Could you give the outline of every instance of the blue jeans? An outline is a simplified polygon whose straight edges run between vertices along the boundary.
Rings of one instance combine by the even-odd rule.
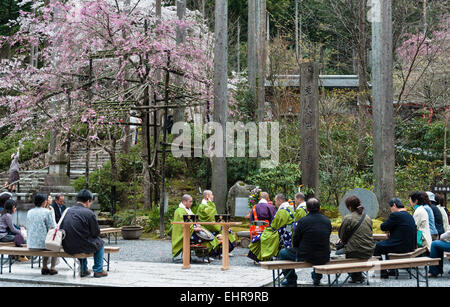
[[[104,246],[101,246],[101,248],[95,252],[93,256],[94,260],[93,270],[95,273],[99,273],[103,271],[103,264],[104,250]],[[88,270],[88,265],[87,260],[85,257],[84,259],[80,259],[80,263],[82,272],[84,272]]]
[[[280,251],[279,255],[279,259],[282,260],[289,260],[298,262],[302,262],[305,260],[303,259],[297,255],[297,249],[293,248],[285,248]],[[294,269],[289,269],[287,270],[282,270],[282,272],[286,279],[289,285],[290,284],[297,284],[297,276]],[[318,274],[313,271],[311,274],[311,276],[314,282],[318,282],[322,279],[322,274]]]
[[[450,242],[449,242],[438,240],[432,242],[430,250],[430,257],[433,258],[441,258],[441,259],[438,266],[430,266],[429,269],[430,273],[434,275],[442,274],[443,272],[443,260],[442,260],[444,251],[445,252],[450,252]]]

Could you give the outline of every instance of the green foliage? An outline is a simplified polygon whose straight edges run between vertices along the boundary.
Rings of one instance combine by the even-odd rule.
[[[0,0],[0,35],[10,35],[17,31],[18,26],[11,27],[8,25],[9,21],[14,20],[19,17],[19,10],[30,12],[32,3],[31,1],[22,7],[19,7],[18,4],[21,1],[15,0]]]
[[[276,168],[270,169],[259,169],[255,172],[251,174],[247,177],[246,182],[252,184],[259,186],[262,190],[268,192],[271,196],[275,195],[279,193],[283,193],[289,198],[293,198],[296,193],[301,182],[301,171],[298,165],[287,163],[280,163]]]
[[[433,121],[430,125],[428,118],[414,117],[405,122],[400,118],[397,119],[396,124],[396,135],[397,143],[400,149],[397,152],[397,161],[403,164],[409,164],[409,155],[413,154],[415,158],[431,161],[435,160],[436,158],[443,159],[444,141],[444,133],[445,125],[444,121]],[[447,144],[450,144],[450,133],[448,136]],[[408,150],[401,150],[403,149],[410,149]]]
[[[19,133],[6,136],[0,140],[0,170],[4,171],[8,170],[11,162],[11,157],[12,153],[16,153],[19,145],[19,140],[23,138],[23,135]],[[29,160],[36,156],[37,153],[42,153],[47,152],[48,148],[49,137],[47,136],[39,141],[34,140],[30,141],[25,141],[22,143],[23,147],[20,151],[19,163]]]
[[[123,182],[114,180],[112,175],[111,162],[107,161],[100,169],[90,173],[90,178],[89,189],[94,193],[98,193],[98,200],[102,207],[101,210],[104,211],[110,211],[112,206],[112,194],[111,192],[114,185],[116,188],[116,200],[120,202],[120,203],[124,203],[128,201],[127,197],[133,191],[132,189],[133,185],[131,185],[127,182]],[[86,176],[81,176],[72,183],[72,185],[76,191],[85,188],[86,180]]]

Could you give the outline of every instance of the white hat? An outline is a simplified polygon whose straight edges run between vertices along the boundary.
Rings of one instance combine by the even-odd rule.
[[[430,200],[430,201],[435,202],[436,202],[435,198],[435,194],[429,191],[426,192]]]

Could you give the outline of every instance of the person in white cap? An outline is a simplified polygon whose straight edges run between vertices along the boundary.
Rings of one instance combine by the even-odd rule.
[[[430,206],[432,210],[434,215],[435,225],[438,233],[438,237],[437,238],[444,233],[443,220],[442,214],[438,207],[437,206],[437,202],[436,202],[434,193],[427,191],[426,194],[427,194],[430,201],[429,206]]]

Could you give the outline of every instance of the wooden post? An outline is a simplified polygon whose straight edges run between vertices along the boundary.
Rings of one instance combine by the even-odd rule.
[[[259,4],[257,14],[259,14],[258,35],[257,34],[258,40],[257,47],[258,49],[257,54],[258,60],[257,69],[258,73],[257,80],[257,90],[258,112],[258,122],[264,121],[265,111],[265,84],[266,62],[266,4],[266,0],[260,0]]]
[[[301,155],[302,159],[301,163],[302,179],[302,183],[315,191],[315,195],[318,195],[319,171],[319,165],[318,161],[319,155],[319,144],[318,140],[319,124],[319,108],[318,101],[319,95],[318,90],[319,64],[314,62],[305,62],[300,65],[300,75],[301,81],[300,92],[301,114]]]
[[[230,268],[229,261],[229,231],[230,225],[228,224],[222,224],[222,233],[223,237],[222,246],[222,258],[223,262],[222,265],[221,270],[227,270]]]
[[[395,195],[395,182],[394,178],[395,172],[394,124],[393,115],[393,67],[392,32],[392,11],[391,0],[373,0],[372,5],[372,10],[374,14],[372,17],[372,77],[373,89],[372,93],[373,97],[374,145],[374,191],[377,196],[380,207],[379,216],[386,218],[389,216],[390,212],[388,205],[389,200]]]
[[[227,74],[228,52],[227,48],[228,42],[228,5],[227,1],[216,1],[215,8],[215,38],[214,61],[214,103],[213,118],[214,122],[221,125],[223,133],[226,133],[226,128],[228,105],[228,78]],[[222,146],[222,153],[217,156],[212,157],[212,190],[214,193],[218,211],[220,213],[224,213],[226,208],[227,186],[227,164],[225,152],[226,146],[226,140],[223,136],[220,144],[215,144],[215,146]]]
[[[190,224],[184,224],[183,227],[183,264],[182,269],[188,269],[191,267],[190,264]]]

